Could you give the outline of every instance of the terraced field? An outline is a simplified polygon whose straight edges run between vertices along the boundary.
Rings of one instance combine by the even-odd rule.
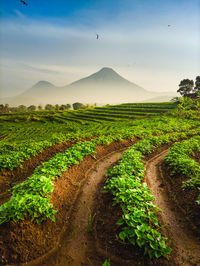
[[[177,117],[171,114],[176,107],[173,103],[158,103],[154,104],[126,104],[73,111],[43,111],[0,115],[1,134],[0,139],[0,253],[0,265],[104,265],[162,265],[196,265],[200,262],[199,251],[200,246],[198,236],[200,203],[199,202],[200,177],[199,173],[199,147],[200,119],[189,119]]]

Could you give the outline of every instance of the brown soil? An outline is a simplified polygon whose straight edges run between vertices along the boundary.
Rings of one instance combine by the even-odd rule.
[[[20,182],[21,182],[31,175],[37,166],[38,166],[43,162],[48,161],[51,157],[55,156],[57,152],[62,152],[71,146],[74,143],[68,142],[64,142],[66,143],[57,144],[50,147],[49,148],[44,150],[40,153],[23,162],[21,167],[18,167],[11,171],[12,170],[8,170],[1,172],[0,173],[0,195],[5,192],[9,189],[14,185]]]
[[[148,185],[156,199],[154,204],[159,207],[162,211],[161,215],[171,240],[171,244],[173,250],[169,257],[169,261],[173,260],[175,264],[171,265],[185,265],[183,266],[192,265],[198,265],[200,262],[200,243],[197,237],[193,234],[186,218],[179,210],[169,196],[167,186],[162,182],[166,179],[166,175],[161,171],[161,166],[164,158],[168,152],[167,150],[149,160],[146,166],[147,167],[146,174],[146,178]],[[169,195],[173,195],[171,190]],[[180,197],[180,203],[182,200]]]
[[[90,255],[88,254],[88,250],[93,251],[94,247],[94,242],[92,238],[91,234],[93,230],[93,225],[94,219],[97,214],[93,210],[93,206],[96,201],[96,195],[98,192],[98,185],[102,180],[105,175],[107,169],[111,167],[113,163],[117,161],[121,156],[121,152],[114,152],[105,157],[96,164],[94,168],[89,171],[88,175],[87,182],[83,188],[81,193],[75,205],[71,218],[71,222],[70,229],[59,250],[56,256],[49,258],[50,259],[41,265],[68,265],[72,266],[85,265],[90,265],[91,262],[94,262]],[[94,251],[95,257],[97,253],[94,249]],[[96,263],[92,265],[97,265]]]
[[[199,194],[199,192],[196,188],[196,190],[187,188],[183,189],[182,185],[184,181],[188,180],[189,179],[184,176],[180,175],[177,175],[171,176],[164,162],[163,162],[160,167],[162,173],[166,173],[163,175],[163,184],[166,185],[167,189],[168,189],[168,193],[171,199],[180,211],[181,211],[185,218],[189,223],[189,227],[194,230],[194,234],[200,237],[200,205],[198,205],[196,201]]]
[[[191,155],[192,158],[200,164],[200,153],[195,153]]]
[[[0,137],[0,141],[6,138],[7,137],[9,136],[7,135],[1,135]]]
[[[53,251],[57,248],[60,241],[60,238],[69,224],[69,219],[73,206],[89,168],[93,166],[97,160],[114,151],[132,145],[134,141],[126,141],[112,143],[106,147],[101,146],[97,148],[97,152],[96,159],[90,156],[86,156],[83,161],[69,169],[68,171],[64,172],[62,177],[55,180],[55,186],[54,191],[52,194],[51,201],[54,205],[54,208],[59,211],[56,214],[56,223],[49,220],[40,225],[35,224],[28,220],[22,221],[15,224],[13,222],[2,224],[0,228],[1,233],[0,238],[0,257],[2,261],[0,265],[8,264],[21,265],[20,263],[30,261],[40,257],[51,250]]]

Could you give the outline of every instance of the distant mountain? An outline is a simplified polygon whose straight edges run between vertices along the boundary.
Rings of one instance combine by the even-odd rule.
[[[93,103],[95,102],[100,104],[111,103],[120,103],[130,101],[135,101],[138,99],[145,99],[151,96],[151,94],[141,87],[127,80],[122,77],[111,68],[104,67],[99,71],[85,78],[79,80],[69,85],[62,88],[62,93],[63,95],[67,94],[71,96],[72,101],[79,101],[85,103]]]
[[[146,91],[144,89],[133,83],[125,79],[113,70],[112,68],[104,67],[99,71],[87,77],[74,82],[69,86],[74,86],[72,87],[80,86],[86,86],[90,85],[94,86],[95,85],[106,86],[110,85],[113,86],[113,85],[121,87],[122,86],[128,86],[132,87],[135,86],[135,89]]]
[[[105,67],[99,71],[87,77],[81,79],[63,87],[57,87],[47,81],[40,81],[32,87],[23,93],[15,97],[5,98],[0,101],[0,103],[9,103],[12,107],[20,104],[30,105],[31,104],[59,104],[79,102],[86,103],[108,104],[113,104],[127,102],[140,102],[146,100],[150,98],[159,96],[158,93],[146,91],[145,89],[125,79],[113,70],[112,68]]]
[[[37,83],[32,87],[23,93],[19,95],[20,97],[25,98],[38,98],[39,95],[42,96],[42,95],[45,96],[50,93],[53,93],[53,95],[56,91],[56,87],[54,85],[47,81],[40,81]]]

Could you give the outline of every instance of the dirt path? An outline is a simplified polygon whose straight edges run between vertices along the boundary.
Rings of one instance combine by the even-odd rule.
[[[92,239],[90,234],[90,230],[92,230],[92,225],[95,214],[91,212],[94,204],[98,186],[104,177],[106,172],[108,168],[112,167],[113,164],[121,158],[122,154],[121,152],[114,152],[105,157],[96,164],[94,168],[89,171],[87,181],[84,185],[81,192],[79,197],[76,202],[73,212],[72,216],[70,217],[71,223],[70,233],[62,242],[59,250],[56,255],[52,257],[42,265],[68,265],[72,266],[91,265],[90,259],[86,257],[87,252],[93,244]]]
[[[185,217],[180,213],[169,199],[164,183],[162,182],[162,178],[164,178],[164,174],[162,177],[161,164],[164,158],[167,154],[168,150],[163,151],[163,152],[149,160],[146,165],[146,181],[149,187],[156,199],[154,204],[159,207],[162,211],[161,215],[164,223],[170,235],[171,243],[173,251],[169,257],[169,261],[171,256],[177,265],[186,266],[196,265],[200,265],[200,243],[196,237],[187,229]]]
[[[117,151],[109,154],[97,162],[94,167],[88,170],[87,175],[87,181],[83,186],[80,194],[74,205],[73,211],[70,217],[70,225],[69,229],[64,236],[56,253],[48,258],[45,262],[38,264],[45,266],[49,265],[60,266],[86,266],[93,265],[98,266],[102,265],[101,255],[96,248],[96,241],[91,233],[93,221],[96,214],[94,212],[94,205],[97,201],[97,195],[99,185],[104,179],[107,169],[112,167],[122,156],[122,151]],[[185,218],[176,208],[170,200],[167,193],[167,190],[162,180],[161,166],[163,159],[167,154],[169,150],[165,150],[152,158],[146,163],[146,174],[145,178],[148,185],[156,199],[155,203],[162,211],[161,218],[166,226],[165,231],[171,241],[170,245],[173,249],[164,265],[162,260],[147,261],[147,264],[141,261],[141,257],[137,260],[134,259],[121,264],[112,261],[111,265],[118,265],[122,266],[127,265],[151,265],[190,266],[200,265],[200,243],[190,231],[188,231]],[[114,251],[113,255],[120,261],[121,257],[117,255],[115,248],[118,248],[117,244],[112,251]],[[131,254],[136,252],[135,247],[131,253]],[[110,218],[112,221],[113,217],[111,214]]]

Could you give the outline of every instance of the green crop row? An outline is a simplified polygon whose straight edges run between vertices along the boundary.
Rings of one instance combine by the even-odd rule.
[[[151,259],[154,255],[157,258],[161,256],[165,256],[172,250],[166,246],[165,239],[161,235],[159,231],[159,225],[156,216],[158,210],[153,204],[154,199],[151,194],[146,185],[143,181],[145,168],[144,165],[143,156],[151,152],[161,145],[167,144],[192,135],[200,134],[200,129],[194,129],[187,132],[179,132],[168,134],[161,136],[153,136],[145,138],[139,141],[133,146],[124,152],[119,164],[112,169],[108,170],[107,175],[109,178],[106,183],[105,189],[114,195],[114,199],[120,206],[123,213],[122,217],[118,222],[119,225],[125,225],[119,235],[120,239],[124,241],[128,240],[133,245],[137,244],[140,247],[144,247],[144,254],[148,254]]]
[[[170,111],[172,109],[160,108],[154,108],[156,109],[150,108],[134,108],[136,107],[131,108],[127,108],[121,107],[117,108],[111,107],[103,107],[101,108],[97,108],[90,110],[89,110],[86,112],[101,113],[119,114],[127,114],[131,115],[133,112],[138,113],[158,113]]]
[[[200,136],[195,136],[197,137],[194,137],[189,140],[184,141],[180,143],[175,143],[170,149],[170,150],[169,154],[165,157],[165,161],[167,165],[171,175],[180,174],[181,174],[187,177],[188,179],[187,181],[183,182],[182,186],[183,188],[198,189],[199,191],[199,195],[197,201],[198,204],[200,204],[200,166],[198,162],[196,162],[193,158],[189,157],[194,154],[199,154],[200,152]]]
[[[49,218],[55,221],[55,217],[54,215],[56,211],[53,208],[53,204],[50,203],[50,194],[53,190],[53,184],[52,180],[61,176],[63,171],[65,171],[74,164],[78,164],[83,158],[83,157],[87,155],[95,152],[95,144],[91,141],[87,141],[83,142],[80,142],[74,145],[63,153],[59,153],[47,162],[42,163],[42,165],[36,168],[32,176],[25,181],[20,184],[13,187],[13,191],[11,199],[0,207],[0,224],[7,222],[10,220],[16,221],[25,219],[28,215],[32,221],[35,220],[39,223]]]
[[[158,135],[166,132],[185,131],[192,127],[198,126],[199,122],[185,119],[181,119],[165,117],[158,117],[153,119],[147,119],[123,122],[105,122],[100,123],[88,122],[88,125],[81,125],[71,123],[63,124],[55,122],[50,122],[48,121],[44,123],[38,122],[27,122],[15,123],[7,122],[2,128],[4,134],[8,136],[0,141],[0,171],[7,169],[11,170],[16,167],[21,166],[24,161],[36,155],[44,149],[66,141],[71,141],[75,142],[85,138],[97,137],[105,135],[117,135],[121,139],[147,136],[151,134]]]
[[[34,172],[32,176],[25,181],[18,185],[14,186],[11,199],[0,207],[0,224],[6,222],[10,220],[16,221],[25,219],[26,215],[30,217],[32,221],[35,220],[39,223],[49,218],[55,221],[55,217],[54,215],[56,211],[53,209],[53,205],[50,202],[50,194],[53,190],[53,184],[52,180],[61,176],[63,172],[73,165],[77,164],[83,160],[84,156],[95,153],[96,145],[107,145],[114,141],[120,140],[120,137],[114,136],[101,136],[98,140],[98,138],[91,140],[91,141],[79,142],[75,144],[64,152],[57,154],[47,162],[42,163],[41,166],[37,167]]]
[[[80,116],[87,115],[89,117],[100,117],[105,118],[109,117],[117,119],[121,118],[130,119],[134,118],[138,116],[140,117],[141,116],[145,117],[150,116],[156,115],[156,113],[152,113],[145,111],[147,112],[130,112],[132,113],[124,112],[107,112],[106,109],[103,113],[103,111],[99,112],[100,111],[96,112],[92,110],[93,111],[87,111],[87,114],[86,111],[83,113],[79,112],[78,115]]]

